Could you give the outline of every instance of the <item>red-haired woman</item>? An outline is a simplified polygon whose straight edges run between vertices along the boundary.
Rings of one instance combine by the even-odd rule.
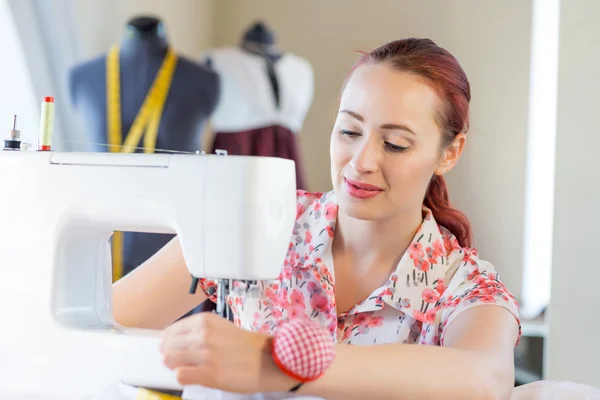
[[[114,315],[122,325],[165,329],[162,349],[166,366],[174,369],[181,384],[196,384],[233,392],[258,392],[289,391],[330,399],[509,399],[514,384],[513,350],[520,337],[519,311],[515,299],[500,281],[496,270],[471,247],[471,230],[466,216],[450,206],[443,176],[459,162],[469,125],[470,85],[456,58],[430,40],[413,38],[391,42],[359,57],[342,88],[339,111],[330,139],[332,191],[327,193],[298,192],[297,224],[279,280],[265,283],[260,298],[229,297],[229,303],[234,315],[233,323],[215,314],[202,313],[174,322],[206,298],[212,298],[214,282],[203,280],[198,295],[188,296],[189,276],[176,238],[132,274],[117,282],[114,287]],[[301,376],[285,369],[270,343],[291,321],[309,320],[327,334],[336,354],[331,364],[314,376]]]

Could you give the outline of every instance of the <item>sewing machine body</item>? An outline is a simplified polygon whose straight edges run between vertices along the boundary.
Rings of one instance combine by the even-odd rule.
[[[163,366],[159,351],[159,331],[115,328],[110,301],[111,269],[109,237],[116,230],[179,234],[189,272],[197,277],[249,280],[273,279],[278,276],[287,250],[296,212],[294,162],[278,158],[194,155],[25,152],[0,152],[0,209],[2,213],[0,224],[0,312],[4,320],[0,332],[0,391],[2,395],[34,393],[68,396],[82,396],[99,390],[110,382],[120,381],[133,385],[178,389],[173,372]]]

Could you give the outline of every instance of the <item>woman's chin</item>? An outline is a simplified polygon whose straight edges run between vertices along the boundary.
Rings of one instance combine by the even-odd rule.
[[[339,199],[339,209],[351,218],[368,221],[380,219],[384,217],[383,208],[376,206],[378,202],[373,199],[366,200],[351,198],[346,194],[343,199]]]

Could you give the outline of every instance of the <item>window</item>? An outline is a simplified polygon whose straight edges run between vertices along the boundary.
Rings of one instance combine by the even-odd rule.
[[[21,131],[22,141],[28,142],[35,146],[37,142],[39,122],[39,106],[36,100],[33,85],[22,47],[8,1],[0,1],[0,50],[2,64],[0,78],[0,131],[4,140],[7,130],[12,129],[13,114],[17,114],[17,129]]]

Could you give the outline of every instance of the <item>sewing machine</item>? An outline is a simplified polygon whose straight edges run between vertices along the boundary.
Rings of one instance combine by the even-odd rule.
[[[136,329],[122,329],[114,324],[111,306],[111,260],[109,238],[114,230],[178,234],[190,276],[218,279],[222,282],[275,279],[279,274],[288,248],[296,213],[294,161],[277,158],[211,155],[153,154],[67,153],[36,151],[0,151],[0,317],[0,396],[29,394],[52,395],[64,399],[77,398],[98,391],[108,383],[118,381],[133,385],[169,389],[180,388],[172,372],[163,366],[159,350],[160,332]],[[219,285],[219,290],[226,291],[229,285]]]

